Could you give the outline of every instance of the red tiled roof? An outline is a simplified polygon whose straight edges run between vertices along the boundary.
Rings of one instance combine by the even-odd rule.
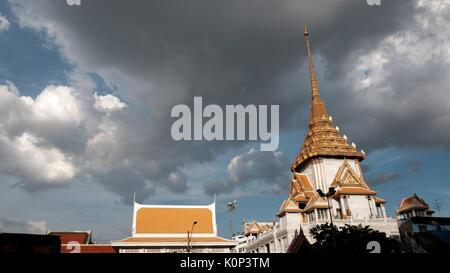
[[[427,203],[415,193],[413,195],[407,198],[403,198],[400,203],[400,208],[397,213],[404,213],[410,211],[414,209],[425,210],[429,209],[429,207]]]
[[[84,244],[80,246],[79,253],[116,253],[116,250],[110,245],[86,244],[88,245]],[[61,247],[61,253],[72,253],[74,250],[73,246],[69,246],[65,244],[64,243]]]
[[[61,243],[62,244],[67,244],[70,242],[77,242],[80,244],[88,244],[90,239],[90,233],[88,232],[51,232],[47,234],[50,235],[55,235],[60,237]]]

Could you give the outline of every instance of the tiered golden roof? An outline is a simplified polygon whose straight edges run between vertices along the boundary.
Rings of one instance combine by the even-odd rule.
[[[302,165],[309,159],[319,156],[328,156],[350,158],[364,159],[364,154],[356,150],[356,148],[348,143],[346,139],[340,136],[338,129],[334,127],[330,116],[328,115],[325,103],[321,98],[313,63],[309,42],[309,32],[306,26],[304,34],[306,41],[310,73],[311,90],[312,94],[312,100],[310,108],[310,119],[308,131],[306,135],[304,143],[301,150],[291,167],[292,172]]]

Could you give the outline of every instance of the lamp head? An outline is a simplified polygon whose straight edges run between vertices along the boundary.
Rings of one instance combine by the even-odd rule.
[[[331,196],[335,194],[336,192],[335,188],[333,187],[329,187],[329,193]]]

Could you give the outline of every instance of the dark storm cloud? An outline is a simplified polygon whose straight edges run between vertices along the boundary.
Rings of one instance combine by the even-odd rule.
[[[215,194],[228,193],[236,189],[245,189],[250,183],[256,183],[262,186],[269,186],[271,193],[279,194],[287,191],[289,172],[286,171],[286,166],[289,166],[289,161],[281,152],[275,152],[259,151],[252,149],[246,153],[235,157],[229,162],[227,170],[229,175],[223,180],[209,180],[205,182],[203,186],[205,193],[211,195]]]
[[[375,186],[376,186],[394,181],[399,179],[401,176],[399,173],[391,171],[384,171],[386,172],[381,172],[374,175],[368,178],[370,185]]]
[[[397,15],[400,11],[405,18],[411,11],[411,7],[403,1],[391,1],[382,9],[373,9],[363,1],[209,1],[134,1],[126,4],[122,1],[86,1],[81,8],[70,8],[61,1],[39,1],[27,2],[26,6],[18,4],[17,13],[31,16],[23,20],[38,28],[49,31],[63,47],[62,51],[71,61],[92,72],[101,74],[113,69],[124,75],[135,77],[140,83],[133,85],[134,90],[121,90],[136,99],[142,99],[147,104],[164,112],[175,103],[191,103],[193,95],[203,95],[207,101],[220,104],[231,103],[246,103],[281,104],[283,120],[288,120],[292,113],[297,113],[308,105],[309,93],[305,75],[298,75],[300,85],[295,89],[280,88],[280,80],[297,68],[304,65],[305,51],[302,32],[304,23],[310,23],[314,48],[332,61],[332,67],[338,68],[348,53],[363,44],[375,41],[400,27]]]
[[[84,1],[81,7],[69,7],[62,1],[23,1],[9,1],[22,26],[41,31],[60,49],[62,55],[84,73],[97,73],[119,92],[131,108],[110,121],[114,128],[97,139],[96,145],[87,146],[85,155],[76,149],[84,145],[66,145],[78,151],[79,161],[88,158],[89,170],[106,188],[127,198],[138,187],[162,186],[179,193],[189,190],[188,180],[181,170],[185,165],[212,161],[219,152],[230,150],[246,142],[174,142],[170,136],[170,110],[173,105],[181,103],[192,105],[193,96],[203,96],[204,104],[279,104],[281,129],[304,128],[310,95],[305,65],[305,51],[302,25],[310,24],[311,38],[322,92],[331,112],[345,132],[368,151],[392,145],[448,145],[448,141],[437,137],[423,138],[427,131],[422,129],[416,138],[407,130],[430,119],[436,121],[448,108],[432,107],[436,100],[423,104],[412,104],[408,111],[400,114],[377,106],[370,107],[359,102],[366,94],[345,81],[357,59],[377,48],[383,38],[409,26],[417,12],[412,1],[384,1],[381,9],[368,6],[365,1],[344,0],[336,1],[213,1],[209,0],[173,1]],[[386,74],[386,81],[392,82],[396,93],[405,95],[410,88],[419,88],[428,84],[427,75],[410,84],[407,75],[397,78],[399,72]],[[224,192],[228,190],[227,181],[205,183],[205,190],[209,193],[222,187]],[[117,177],[112,170],[130,169],[131,186],[127,187],[126,177]],[[402,97],[398,95],[385,99],[401,101]],[[395,72],[402,70],[400,57]],[[441,75],[429,74],[440,80],[445,73]],[[410,78],[418,71],[410,69]],[[92,134],[82,138],[92,140]],[[247,174],[259,173],[249,169]],[[64,150],[64,142],[57,145]],[[239,175],[239,182],[247,175]],[[288,171],[288,164],[282,167]]]
[[[361,168],[363,172],[364,173],[368,173],[371,169],[372,168],[368,165],[364,163],[361,163]]]
[[[422,165],[420,161],[411,159],[412,160],[407,160],[406,163],[407,167],[416,174],[420,175],[421,173],[422,175]]]
[[[211,195],[212,196],[215,194],[220,195],[218,194],[228,193],[232,191],[233,190],[230,184],[223,181],[217,180],[209,180],[205,182],[203,186],[204,187],[204,191],[207,195]]]

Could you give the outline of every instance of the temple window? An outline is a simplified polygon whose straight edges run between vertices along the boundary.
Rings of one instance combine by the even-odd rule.
[[[376,204],[377,218],[381,218],[382,213],[382,209],[380,204]]]

